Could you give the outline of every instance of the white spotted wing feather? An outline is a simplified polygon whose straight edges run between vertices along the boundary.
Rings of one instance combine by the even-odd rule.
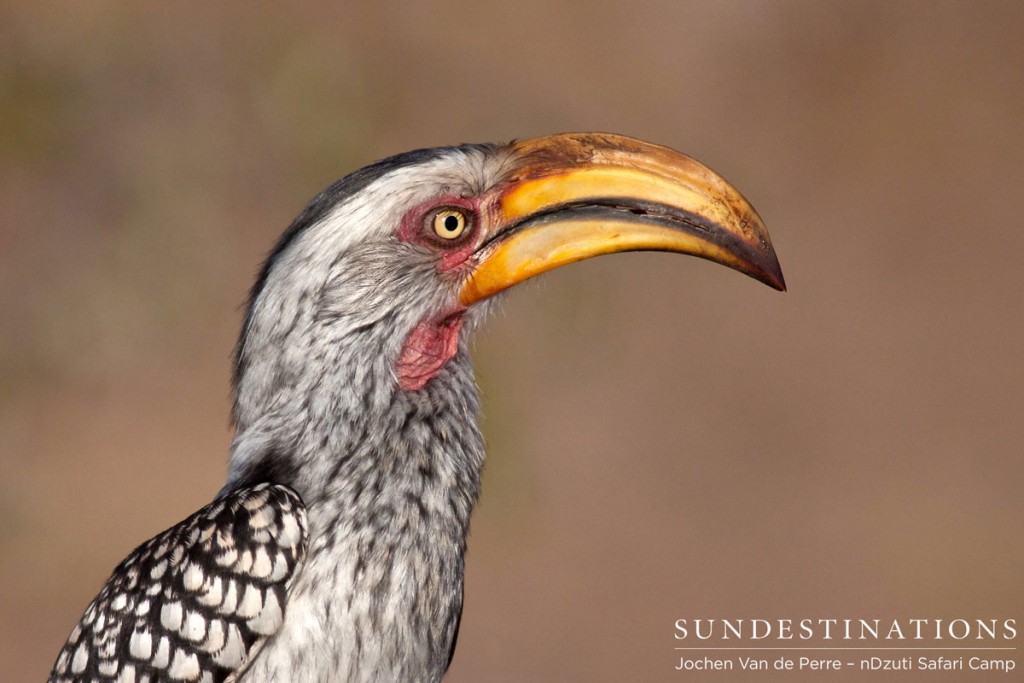
[[[98,681],[128,683],[176,681],[218,683],[242,669],[264,641],[282,626],[289,584],[305,554],[306,518],[303,502],[290,487],[262,484],[229,493],[175,526],[140,546],[118,567],[70,635],[53,668],[49,683]]]

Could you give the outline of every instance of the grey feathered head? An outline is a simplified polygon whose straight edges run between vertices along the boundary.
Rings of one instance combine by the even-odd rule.
[[[240,431],[295,397],[293,390],[323,382],[376,380],[374,400],[387,402],[396,392],[421,390],[458,351],[458,347],[479,317],[480,304],[499,291],[554,267],[599,254],[630,250],[653,249],[693,254],[728,265],[780,289],[785,285],[767,234],[756,212],[734,188],[695,160],[671,150],[617,135],[565,134],[500,145],[472,145],[416,151],[386,159],[342,179],[316,197],[282,237],[266,263],[255,286],[237,352],[234,418]]]

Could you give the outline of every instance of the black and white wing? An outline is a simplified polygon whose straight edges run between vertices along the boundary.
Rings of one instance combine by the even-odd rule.
[[[306,552],[306,511],[301,499],[291,488],[273,484],[260,484],[229,493],[136,549],[116,570],[75,627],[57,659],[49,679],[50,683],[88,682],[153,683],[168,681],[220,682],[244,666],[266,639],[281,627],[289,584]]]

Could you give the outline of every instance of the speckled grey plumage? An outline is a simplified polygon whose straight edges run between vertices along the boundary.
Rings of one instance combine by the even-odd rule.
[[[412,153],[383,162],[348,177],[318,197],[282,238],[256,283],[238,350],[234,412],[236,432],[222,501],[269,480],[300,496],[307,524],[305,557],[290,580],[281,627],[232,672],[205,670],[183,677],[150,665],[151,681],[174,680],[307,683],[333,681],[437,681],[449,665],[462,607],[463,561],[470,515],[478,495],[484,453],[482,437],[476,425],[479,404],[466,341],[490,304],[478,305],[466,313],[456,356],[420,391],[400,390],[395,369],[405,339],[418,322],[439,314],[455,299],[459,282],[439,274],[430,251],[396,238],[396,218],[424,200],[443,194],[474,195],[502,179],[511,159],[501,148],[468,146]],[[117,676],[68,677],[56,669],[50,680],[119,680]],[[118,641],[112,653],[123,662],[133,661],[125,642]],[[107,586],[121,586],[118,568]]]

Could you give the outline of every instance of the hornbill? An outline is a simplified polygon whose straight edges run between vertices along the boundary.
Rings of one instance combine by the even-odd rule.
[[[478,496],[485,447],[476,420],[480,405],[466,343],[499,292],[547,270],[600,254],[633,250],[659,250],[695,255],[732,267],[782,291],[786,286],[763,222],[748,202],[721,177],[686,155],[638,140],[610,134],[562,134],[503,144],[469,145],[414,151],[382,160],[339,180],[315,197],[281,237],[257,277],[238,344],[234,371],[233,438],[227,482],[212,503],[137,548],[119,565],[74,629],[55,662],[49,681],[221,681],[310,683],[332,681],[438,681],[452,659],[462,608],[464,557],[470,515]]]

